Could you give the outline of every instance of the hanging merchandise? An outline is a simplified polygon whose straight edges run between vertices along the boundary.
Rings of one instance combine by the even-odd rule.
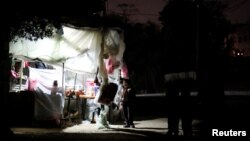
[[[109,53],[109,54],[113,55],[117,55],[119,51],[120,39],[120,37],[117,31],[113,30],[108,30],[104,36],[105,44],[105,46],[107,50]]]
[[[124,62],[121,69],[121,76],[122,78],[129,79],[129,74],[127,66]]]
[[[86,89],[85,94],[88,96],[95,96],[95,86],[94,79],[87,79],[86,84]]]
[[[114,70],[118,68],[120,65],[120,61],[116,60],[116,57],[114,56],[109,56],[109,57],[105,62],[106,67],[108,74],[112,74]]]

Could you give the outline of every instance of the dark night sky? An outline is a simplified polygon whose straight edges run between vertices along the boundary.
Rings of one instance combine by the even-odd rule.
[[[160,24],[159,20],[158,22],[159,13],[163,8],[166,4],[167,0],[108,0],[108,12],[113,12],[113,11],[117,13],[122,13],[122,11],[117,5],[121,3],[133,4],[135,5],[134,7],[138,9],[138,12],[133,12],[131,16],[129,17],[131,21],[137,22],[144,23],[148,21],[152,21],[158,24]]]
[[[227,3],[228,3],[228,7],[225,11],[225,14],[228,18],[229,19],[234,23],[244,23],[248,21],[250,21],[250,1],[248,0],[220,0]]]
[[[129,17],[131,21],[143,23],[150,21],[160,24],[159,20],[158,22],[159,13],[163,8],[166,4],[168,0],[108,0],[108,5],[107,7],[108,13],[114,12],[118,13],[122,13],[121,9],[117,6],[118,4],[123,3],[132,4],[136,5],[134,7],[138,9],[138,12],[133,12],[131,16]],[[225,14],[228,19],[234,23],[244,23],[250,20],[250,0],[219,0],[224,3],[228,4],[228,8],[226,9],[224,14]]]

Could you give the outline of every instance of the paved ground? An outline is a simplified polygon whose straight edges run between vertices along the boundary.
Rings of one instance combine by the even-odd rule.
[[[34,140],[43,139],[50,140],[48,139],[64,140],[71,139],[78,140],[89,139],[87,140],[95,139],[99,140],[106,139],[129,140],[134,139],[139,140],[143,140],[151,136],[162,136],[166,133],[167,129],[167,119],[165,118],[158,118],[156,119],[151,119],[140,121],[135,121],[135,124],[136,128],[123,128],[123,124],[111,124],[109,129],[105,128],[106,129],[97,129],[96,124],[92,124],[87,121],[83,121],[81,124],[72,126],[70,127],[59,129],[61,128],[20,128],[22,127],[16,128],[12,128],[17,138],[23,140],[23,139],[28,140],[26,139]]]
[[[69,140],[73,141],[84,140],[108,140],[131,141],[136,140],[136,141],[161,139],[165,140],[167,131],[168,131],[167,118],[165,111],[165,101],[163,97],[160,96],[156,97],[146,97],[137,99],[139,104],[136,108],[135,119],[134,123],[135,123],[136,128],[123,128],[123,122],[121,119],[117,121],[113,124],[110,124],[110,129],[97,129],[96,124],[90,123],[87,121],[82,121],[82,123],[77,125],[71,126],[64,128],[51,128],[53,127],[48,128],[28,127],[14,127],[10,129],[14,132],[15,141],[37,141],[44,140],[48,141],[51,140],[55,141],[56,140],[60,141]],[[196,136],[200,133],[197,127],[199,126],[199,120],[193,120],[194,130],[194,136]],[[179,134],[182,138],[182,131],[180,127],[180,132]]]
[[[19,127],[11,128],[14,133],[14,137],[15,141],[51,141],[49,140],[58,141],[64,141],[69,140],[73,141],[94,140],[109,140],[130,141],[137,140],[135,141],[152,140],[171,140],[172,138],[167,137],[166,133],[168,130],[166,109],[165,108],[165,101],[164,97],[159,96],[157,97],[149,97],[139,98],[138,100],[139,106],[138,104],[136,108],[135,119],[135,129],[129,128],[123,128],[122,120],[110,125],[111,129],[97,129],[95,125],[88,122],[84,121],[80,124],[72,126],[65,128],[46,128],[24,127]],[[224,129],[245,130],[250,130],[250,117],[248,114],[250,103],[250,97],[245,95],[237,96],[234,95],[226,97],[222,103],[223,105],[221,110],[218,115],[211,115],[219,120],[221,127],[227,127]],[[200,135],[200,122],[199,118],[195,118],[193,122],[194,136],[191,140],[203,140]],[[201,109],[198,104],[197,107],[193,110],[197,112],[198,115]],[[187,140],[182,136],[181,127],[180,129],[180,136],[177,138],[179,139]]]
[[[60,141],[69,140],[76,141],[81,140],[115,140],[124,141],[122,140],[130,141],[134,140],[138,141],[147,140],[157,139],[157,140],[166,138],[167,126],[167,118],[153,118],[155,119],[141,120],[135,120],[135,124],[136,128],[123,128],[123,124],[111,124],[109,129],[105,128],[106,129],[97,129],[96,125],[87,121],[84,121],[80,124],[65,128],[39,128],[25,127],[21,127],[11,128],[15,135],[15,141],[28,141],[30,140],[35,141],[45,140],[47,141],[51,140],[55,141],[56,140]],[[199,123],[198,121],[194,121],[194,125]],[[182,136],[182,132],[180,128],[180,137]],[[194,130],[194,133],[197,134],[197,130]]]

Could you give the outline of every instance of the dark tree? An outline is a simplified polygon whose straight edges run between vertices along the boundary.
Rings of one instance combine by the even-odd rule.
[[[165,58],[163,59],[165,64],[162,65],[166,67],[165,73],[177,72],[194,70],[196,61],[196,34],[197,28],[196,30],[197,25],[196,20],[196,9],[195,5],[192,1],[184,0],[178,0],[176,1],[171,1],[165,6],[163,10],[160,14],[160,19],[162,22],[163,27],[162,30],[162,34],[163,46],[164,46],[162,54]]]
[[[161,13],[160,20],[162,21],[163,27],[162,32],[163,36],[162,40],[164,47],[163,53],[165,62],[163,65],[166,68],[165,73],[177,72],[195,70],[197,74],[197,87],[198,93],[204,105],[204,121],[206,121],[206,130],[215,125],[219,125],[213,116],[219,113],[221,107],[222,99],[224,95],[223,82],[223,62],[224,40],[230,32],[230,23],[225,18],[222,13],[224,6],[219,1],[185,0],[170,0]]]
[[[162,50],[160,50],[159,30],[157,26],[151,23],[143,24],[138,23],[136,24],[129,24],[125,29],[125,37],[126,49],[124,54],[124,58],[127,63],[131,73],[132,73],[133,81],[135,84],[137,88],[137,90],[141,90],[145,91],[149,93],[159,92],[161,90],[160,85],[161,82],[159,74],[160,70],[159,63],[161,60],[159,59],[160,57],[158,53]]]
[[[24,38],[32,41],[36,41],[36,40],[45,38],[46,37],[50,37],[61,28],[61,25],[59,17],[50,17],[41,16],[29,15],[21,13],[15,13],[17,14],[13,15],[13,18],[10,24],[10,41],[15,41],[19,38]]]

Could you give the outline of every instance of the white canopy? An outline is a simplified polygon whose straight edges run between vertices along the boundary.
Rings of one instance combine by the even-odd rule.
[[[76,29],[63,26],[63,35],[56,34],[53,38],[48,38],[40,39],[36,41],[31,41],[24,39],[20,39],[16,42],[10,42],[10,53],[12,53],[14,57],[19,58],[27,58],[31,59],[38,58],[46,63],[54,65],[60,66],[64,63],[65,68],[79,73],[83,72],[84,73],[96,73],[97,68],[98,64],[98,59],[101,49],[102,35],[101,30],[95,29]],[[123,54],[124,48],[124,44],[117,32],[118,31],[110,30],[108,31],[112,34],[104,34],[109,37],[104,38],[106,46],[114,47],[114,45],[119,48],[121,43],[123,46],[122,53],[118,53],[119,59],[121,59]],[[113,40],[113,46],[111,44]]]

